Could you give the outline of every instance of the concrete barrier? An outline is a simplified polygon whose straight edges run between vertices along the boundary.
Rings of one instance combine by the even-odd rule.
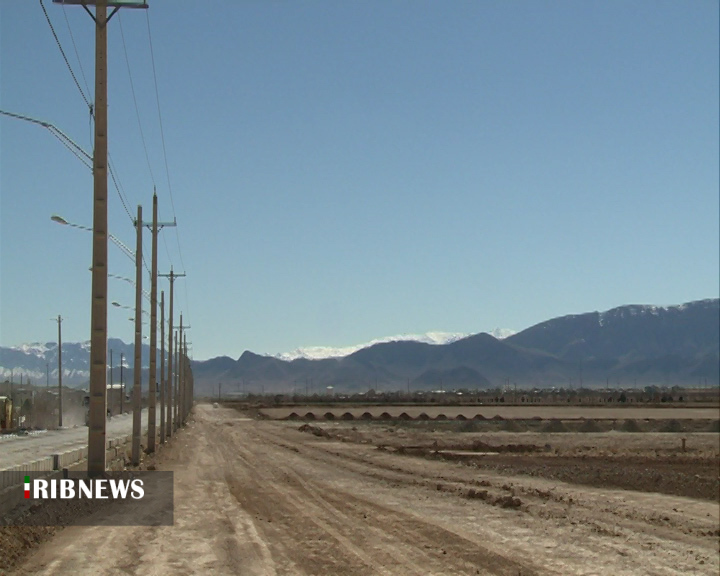
[[[0,491],[8,487],[24,483],[24,477],[27,472],[41,472],[54,470],[52,457],[47,457],[2,470],[5,474],[0,475]]]
[[[24,502],[23,491],[12,488],[24,483],[24,477],[27,472],[47,472],[47,478],[60,477],[64,468],[70,471],[82,471],[87,470],[88,447],[84,446],[8,468],[0,469],[0,472],[6,472],[10,474],[0,474],[0,514],[11,510],[16,506]],[[106,469],[115,471],[122,470],[131,457],[132,439],[132,434],[106,439]],[[148,434],[144,430],[143,439]]]

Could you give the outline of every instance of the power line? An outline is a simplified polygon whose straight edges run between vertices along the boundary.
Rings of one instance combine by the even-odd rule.
[[[160,128],[164,161],[168,186],[173,214],[173,217],[176,221],[176,215],[168,165],[161,111],[159,96],[153,46],[148,11],[146,11],[146,17],[150,50],[157,106]],[[179,238],[179,233],[176,226],[175,230],[181,264],[184,270],[185,270]]]
[[[93,107],[89,101],[78,81],[66,55],[64,51],[43,3],[43,0],[39,0],[40,5],[59,49],[73,80],[86,104],[92,113]]]
[[[114,168],[114,164],[110,155],[108,151],[108,172],[109,172],[115,188],[121,201],[123,207],[131,222],[135,221],[128,208],[127,204],[120,187],[118,181],[120,177],[116,177],[116,171]]]
[[[172,260],[168,247],[166,237],[164,234],[162,236],[164,245],[165,247],[166,253],[170,262],[170,263],[172,267]]]
[[[153,185],[155,188],[156,184],[150,161],[140,118],[138,105],[134,88],[134,84],[131,72],[122,23],[122,18],[119,14],[119,24],[125,57],[131,90],[136,113],[137,120],[143,147],[148,167]]]
[[[39,0],[43,12],[63,58],[76,86],[89,110],[91,119],[94,120],[94,108],[80,85],[53,26],[49,16],[44,5],[43,0]],[[87,166],[92,170],[92,165],[88,165],[83,159],[79,157],[74,148],[81,151],[92,163],[92,158],[85,153],[71,140],[49,123],[35,122],[46,127],[69,149]],[[119,183],[119,178],[114,170],[112,160],[108,153],[108,170],[123,207],[131,221],[134,221],[128,208],[127,203]],[[66,21],[81,71],[83,79],[87,88],[87,83],[72,32],[65,12],[64,11]],[[14,116],[24,119],[29,119],[18,115]],[[53,131],[57,131],[60,135],[57,134]]]
[[[64,2],[62,5],[63,13],[73,46],[80,69],[84,84],[88,94],[90,94],[90,89],[84,73],[84,71],[80,57],[74,40],[74,37],[67,15]]]
[[[160,129],[164,162],[168,187],[173,215],[173,219],[176,220],[176,215],[169,171],[162,119],[156,70],[149,15],[149,11],[146,11],[146,18],[151,59],[157,107]],[[178,249],[178,253],[183,272],[185,272],[185,268],[180,241],[178,227],[175,227],[175,233]],[[187,283],[184,283],[184,289],[187,309],[189,317],[189,300],[187,292]]]

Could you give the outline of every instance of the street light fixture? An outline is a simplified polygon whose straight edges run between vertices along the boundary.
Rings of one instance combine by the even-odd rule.
[[[58,215],[54,214],[50,219],[59,224],[68,226],[86,231],[92,232],[91,228],[85,226],[70,222]],[[134,262],[135,260],[132,251],[125,244],[112,234],[108,234],[108,238],[120,248],[122,252]]]

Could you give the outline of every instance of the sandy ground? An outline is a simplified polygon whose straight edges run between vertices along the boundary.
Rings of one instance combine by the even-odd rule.
[[[195,419],[156,459],[157,468],[175,471],[175,525],[171,527],[68,527],[41,545],[11,574],[167,574],[330,575],[573,574],[717,574],[720,567],[718,544],[720,514],[717,501],[643,492],[595,487],[525,475],[514,475],[458,462],[405,455],[364,443],[299,432],[297,423],[250,420],[232,409],[197,406]]]

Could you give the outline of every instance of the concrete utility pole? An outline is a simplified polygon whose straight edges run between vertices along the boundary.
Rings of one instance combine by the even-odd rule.
[[[158,214],[157,193],[153,194],[153,215],[152,222],[142,224],[151,230],[152,237],[151,252],[152,256],[151,271],[151,307],[150,330],[150,348],[148,394],[148,427],[147,452],[151,453],[155,451],[156,438],[157,434],[156,425],[157,372],[157,278],[158,274],[157,267],[157,235],[159,230],[166,226],[176,226],[175,222],[169,222],[157,223]]]
[[[183,399],[182,416],[181,420],[184,427],[186,423],[187,415],[189,411],[188,409],[189,391],[189,369],[187,357],[187,334],[184,334],[183,339]]]
[[[81,4],[96,23],[94,116],[95,124],[93,163],[94,192],[93,211],[93,231],[91,309],[90,390],[90,397],[88,433],[88,474],[95,475],[105,472],[106,445],[105,447],[107,392],[106,382],[107,352],[107,182],[107,24],[121,6],[147,8],[144,2],[101,0],[53,0],[57,4]],[[91,13],[86,5],[95,5],[95,15]],[[111,14],[107,15],[108,6],[115,8]]]
[[[123,408],[125,392],[123,378],[123,364],[124,354],[122,351],[120,354],[120,414],[123,414]]]
[[[177,277],[185,277],[185,273],[179,274],[175,274],[171,266],[170,274],[158,274],[160,276],[169,278],[170,282],[169,319],[168,344],[168,374],[166,383],[167,385],[167,416],[166,420],[167,432],[167,436],[171,437],[174,428],[173,401],[173,388],[174,384],[173,371],[173,312],[174,290],[174,282]]]
[[[112,415],[113,411],[112,407],[113,391],[113,350],[111,349],[109,350],[110,354],[110,414]]]
[[[165,422],[166,418],[165,409],[166,384],[165,379],[165,339],[164,312],[165,308],[164,291],[161,291],[161,319],[160,323],[161,331],[161,352],[160,356],[161,360],[160,375],[160,444],[165,443],[166,439],[166,426]]]
[[[178,418],[177,425],[184,425],[185,421],[184,411],[187,400],[186,377],[186,364],[185,360],[186,352],[186,336],[183,331],[190,329],[190,326],[183,326],[181,313],[180,317],[179,336],[179,372],[178,387],[176,409],[176,418]]]
[[[190,359],[187,353],[187,333],[185,336],[185,364],[187,368],[187,372],[185,375],[185,417],[183,421],[184,423],[190,414],[190,408],[192,408],[192,400],[193,396],[192,387],[192,368],[190,365]]]
[[[176,424],[176,428],[182,426],[181,417],[181,409],[183,398],[183,372],[184,364],[182,359],[183,349],[183,316],[181,312],[180,317],[179,331],[178,352],[178,386],[176,396],[175,414]]]
[[[179,349],[178,342],[178,331],[175,331],[175,339],[174,343],[175,347],[175,370],[174,395],[174,403],[172,407],[173,419],[173,430],[177,430],[177,415],[176,402],[178,395],[179,371],[178,353]]]
[[[62,428],[62,415],[63,411],[62,390],[62,334],[61,327],[63,318],[59,314],[57,318],[58,330],[58,410],[59,414],[58,417],[58,427]]]
[[[141,415],[141,356],[142,334],[141,322],[142,302],[142,207],[138,206],[136,225],[136,289],[135,312],[134,371],[133,400],[133,415],[131,460],[134,465],[138,465],[140,461]]]

